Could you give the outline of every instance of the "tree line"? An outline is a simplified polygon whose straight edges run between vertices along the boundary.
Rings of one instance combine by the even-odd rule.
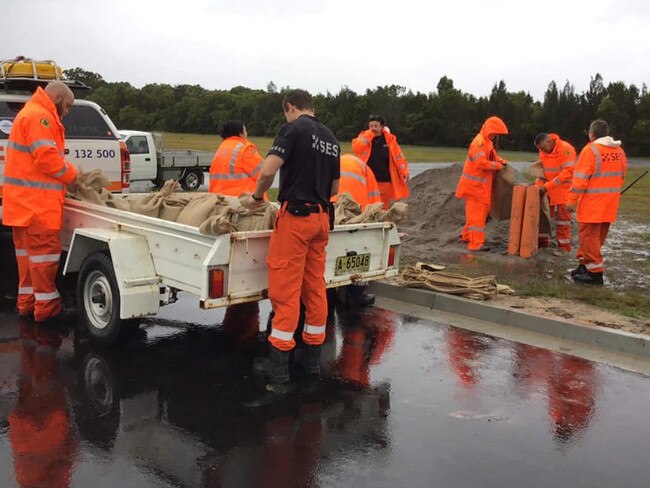
[[[317,116],[342,140],[350,140],[364,128],[369,114],[381,113],[402,144],[466,147],[487,117],[497,115],[504,119],[511,133],[500,140],[503,149],[534,151],[533,138],[539,132],[555,132],[579,148],[587,142],[587,130],[591,121],[599,117],[609,122],[613,137],[622,140],[628,155],[650,156],[650,95],[645,84],[641,88],[618,81],[605,84],[601,75],[597,73],[591,80],[587,89],[579,93],[568,81],[560,89],[554,81],[550,82],[542,100],[535,100],[528,92],[509,92],[503,80],[494,85],[489,96],[478,97],[455,88],[452,80],[445,76],[440,79],[435,90],[428,93],[414,92],[398,85],[382,86],[359,94],[345,86],[337,93],[317,94],[315,98]],[[148,84],[139,89],[126,82],[107,82],[99,74],[76,68],[65,71],[66,77],[84,82],[92,88],[91,92],[82,96],[101,105],[119,128],[189,133],[218,134],[223,123],[231,118],[243,120],[251,136],[273,136],[284,121],[281,111],[282,93],[289,88],[278,89],[271,81],[265,90],[237,86],[229,90],[208,90],[196,85]]]

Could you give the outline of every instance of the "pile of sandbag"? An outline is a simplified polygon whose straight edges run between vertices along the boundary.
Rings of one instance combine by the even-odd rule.
[[[334,206],[335,212],[335,225],[367,223],[376,222],[389,222],[399,223],[404,219],[408,205],[401,202],[394,202],[388,210],[384,210],[382,203],[368,204],[364,210],[347,192],[337,196],[337,200]]]
[[[458,274],[444,271],[445,267],[433,264],[418,263],[414,265],[409,265],[403,271],[399,280],[400,286],[428,289],[437,292],[455,295],[478,300],[484,300],[492,298],[500,294],[511,294],[515,292],[508,286],[498,284],[494,276],[486,276],[473,278]]]

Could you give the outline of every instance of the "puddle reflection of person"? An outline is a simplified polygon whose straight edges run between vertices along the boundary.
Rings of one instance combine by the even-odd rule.
[[[20,487],[41,487],[56,488],[69,486],[76,452],[76,440],[70,425],[70,418],[64,385],[60,377],[56,354],[61,342],[59,334],[53,330],[42,327],[36,327],[28,322],[22,322],[20,327],[21,347],[21,370],[17,405],[9,415],[9,436],[13,452],[15,477]]]
[[[232,305],[226,308],[225,314],[222,324],[225,334],[236,343],[240,345],[245,345],[254,342],[260,331],[259,307],[258,302],[249,302],[240,304]]]
[[[515,346],[515,357],[513,374],[515,385],[519,387],[519,391],[523,396],[527,397],[536,392],[541,392],[545,391],[552,376],[556,357],[556,354],[549,350],[524,344],[517,343]]]
[[[549,415],[554,424],[554,437],[560,444],[570,444],[582,432],[588,428],[592,415],[595,409],[596,373],[593,363],[577,357],[563,355],[557,358],[555,370],[550,382],[548,392],[548,401]]]
[[[339,316],[343,330],[343,343],[341,352],[332,369],[333,374],[340,377],[346,381],[366,389],[370,384],[370,367],[381,363],[382,359],[392,343],[395,335],[396,325],[396,316],[394,312],[374,308],[363,313],[352,311],[342,311]]]
[[[478,361],[481,352],[488,347],[480,335],[474,332],[450,326],[446,332],[446,338],[448,350],[448,355],[451,370],[455,373],[464,389],[472,389],[477,386],[480,378]]]

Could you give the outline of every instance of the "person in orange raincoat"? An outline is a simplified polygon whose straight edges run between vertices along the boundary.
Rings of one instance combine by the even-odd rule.
[[[78,172],[77,168],[65,159],[65,129],[60,120],[68,113],[74,102],[74,95],[68,86],[58,81],[50,83],[45,89],[39,87],[14,120],[7,147],[3,189],[3,224],[12,228],[19,275],[17,302],[18,313],[23,317],[33,317],[38,323],[52,325],[65,322],[70,318],[63,314],[61,299],[55,283],[61,251],[61,240],[60,233],[66,184],[75,182]]]
[[[534,143],[539,151],[539,161],[542,165],[544,177],[536,180],[535,185],[543,187],[548,195],[551,213],[551,218],[556,220],[556,236],[558,249],[553,253],[558,256],[562,256],[571,251],[571,216],[566,207],[567,195],[570,185],[576,160],[576,152],[573,146],[555,134],[540,133],[536,137]],[[550,235],[540,235],[540,243],[542,247],[547,247],[550,243]]]
[[[258,175],[262,168],[263,159],[254,144],[247,139],[248,135],[245,125],[240,120],[231,120],[224,124],[221,134],[223,141],[215,153],[210,170],[210,179],[209,192],[229,196],[238,197],[243,193],[252,193],[255,189]]]
[[[369,115],[368,130],[360,132],[359,136],[352,140],[352,151],[371,168],[376,178],[384,205],[384,209],[388,209],[391,203],[409,196],[408,182],[410,178],[407,162],[397,142],[396,136],[392,134],[386,125],[385,119],[380,115]]]
[[[620,142],[609,136],[609,126],[604,120],[597,120],[591,123],[589,131],[589,142],[580,153],[573,177],[567,200],[567,208],[570,212],[577,211],[577,219],[579,226],[579,248],[577,254],[579,266],[571,272],[574,281],[579,283],[603,285],[604,264],[601,249],[606,239],[610,224],[615,222],[620,199],[620,194],[627,170],[627,159]]]
[[[457,186],[456,197],[465,199],[466,217],[466,222],[461,234],[461,240],[467,243],[467,248],[472,251],[489,251],[488,247],[484,246],[485,240],[485,226],[491,207],[493,173],[506,167],[508,162],[497,155],[494,141],[498,136],[508,134],[508,130],[504,122],[496,116],[492,116],[485,121],[479,133],[473,140],[470,145],[467,158],[464,164],[463,171]]]

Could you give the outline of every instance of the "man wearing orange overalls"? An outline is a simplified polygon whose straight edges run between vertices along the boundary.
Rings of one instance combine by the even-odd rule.
[[[273,182],[276,172],[280,169],[280,183],[278,200],[281,204],[270,241],[268,257],[268,294],[275,312],[269,337],[269,357],[255,363],[255,370],[269,379],[268,389],[284,392],[290,379],[288,366],[290,353],[295,346],[294,334],[299,321],[301,301],[305,307],[305,323],[302,336],[307,352],[302,355],[304,368],[309,375],[320,375],[320,348],[325,339],[325,331],[328,312],[325,281],[325,250],[328,242],[330,226],[330,198],[338,193],[340,173],[340,145],[332,132],[314,117],[313,98],[305,90],[291,90],[283,97],[283,110],[287,123],[281,127],[264,162],[255,192],[242,203],[250,209],[262,204],[263,195]]]
[[[466,217],[466,222],[461,234],[461,240],[467,243],[467,248],[471,251],[490,251],[489,247],[484,246],[485,240],[485,226],[491,207],[493,174],[507,166],[507,162],[498,156],[495,147],[494,140],[500,135],[508,134],[508,130],[504,122],[496,116],[492,116],[485,121],[479,133],[473,140],[470,145],[467,158],[464,164],[463,171],[458,183],[455,197],[465,199]]]
[[[61,251],[60,233],[66,184],[74,182],[78,172],[76,167],[64,159],[65,143],[65,130],[60,119],[66,115],[74,103],[74,95],[68,86],[61,82],[52,82],[43,89],[39,87],[15,118],[9,138],[4,174],[3,197],[3,224],[12,227],[19,275],[17,306],[19,315],[26,318],[34,317],[37,323],[51,325],[66,321],[55,282]]]
[[[579,266],[571,272],[574,281],[578,283],[602,285],[604,266],[601,250],[607,236],[610,224],[615,222],[620,199],[620,194],[627,168],[627,159],[620,142],[609,136],[609,125],[603,120],[597,120],[591,123],[589,131],[590,142],[582,149],[577,162],[567,200],[567,208],[570,212],[577,211],[577,219],[579,226],[579,248],[577,254]]]
[[[551,219],[556,219],[556,236],[558,249],[553,253],[558,256],[562,256],[571,251],[571,216],[566,207],[566,200],[572,177],[576,158],[576,152],[572,145],[562,140],[555,134],[539,133],[533,142],[539,151],[539,156],[545,178],[536,179],[535,185],[544,188],[548,195],[550,205]],[[550,235],[540,235],[540,244],[546,248],[550,243]]]

